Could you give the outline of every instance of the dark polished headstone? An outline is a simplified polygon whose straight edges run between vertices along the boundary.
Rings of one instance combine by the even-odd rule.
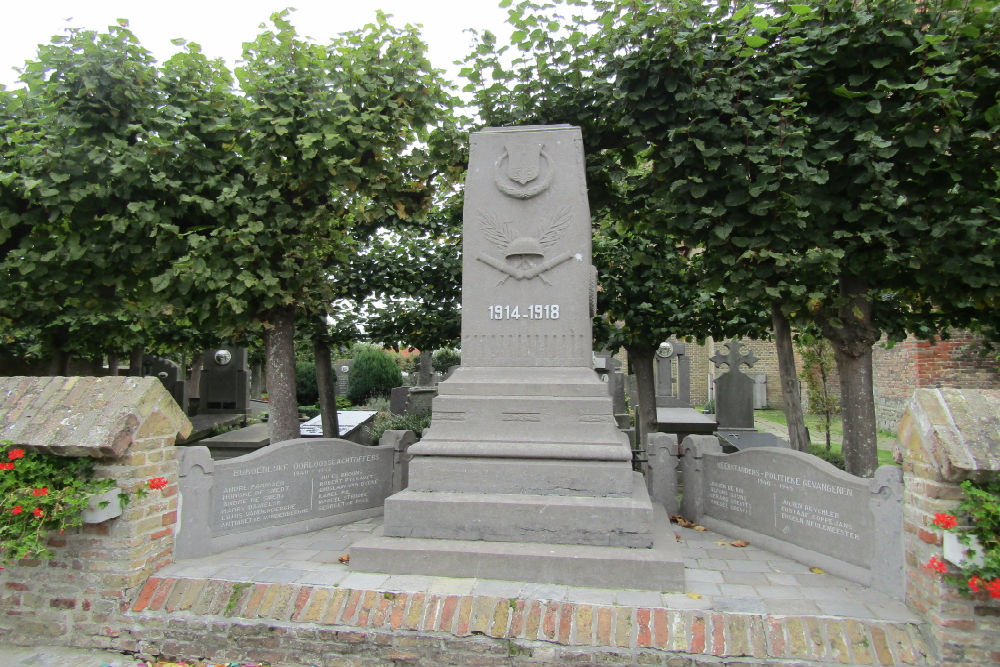
[[[710,359],[718,369],[726,364],[728,371],[715,379],[716,391],[715,398],[716,406],[716,419],[720,428],[754,428],[753,401],[755,383],[753,379],[742,372],[741,366],[753,367],[757,360],[753,352],[741,354],[739,341],[732,340],[725,343],[728,350],[726,355],[716,354]]]

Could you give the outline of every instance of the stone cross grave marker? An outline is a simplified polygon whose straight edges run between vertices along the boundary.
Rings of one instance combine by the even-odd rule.
[[[752,350],[745,354],[740,352],[741,344],[734,339],[724,343],[729,351],[723,356],[717,352],[710,359],[718,369],[724,365],[728,366],[728,371],[716,378],[716,418],[719,428],[754,428],[753,404],[754,380],[742,372],[741,365],[753,367],[757,360]]]
[[[596,272],[591,263],[591,222],[584,175],[582,137],[579,128],[563,125],[489,129],[471,134],[463,228],[462,365],[440,385],[433,405],[431,425],[410,449],[409,488],[386,500],[383,534],[352,546],[351,565],[359,570],[452,576],[475,576],[568,584],[681,590],[684,567],[662,510],[652,505],[642,479],[632,472],[628,440],[617,428],[608,389],[593,370],[591,322],[596,298]]]

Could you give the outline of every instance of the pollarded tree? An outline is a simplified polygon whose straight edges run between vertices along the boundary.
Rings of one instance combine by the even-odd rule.
[[[315,310],[316,303],[328,303],[338,295],[328,279],[330,264],[342,261],[352,245],[351,236],[364,236],[388,219],[416,215],[426,204],[430,167],[419,144],[446,113],[449,99],[439,74],[430,67],[415,28],[395,29],[380,12],[375,22],[359,30],[343,34],[324,47],[301,39],[283,12],[272,16],[273,26],[245,45],[245,65],[236,71],[248,104],[238,150],[246,166],[246,180],[236,193],[241,209],[232,225],[202,233],[171,279],[226,296],[215,305],[224,317],[239,315],[259,322],[267,331],[268,386],[272,409],[272,442],[297,437],[298,427],[294,387],[294,324],[297,310]]]
[[[396,348],[413,347],[421,350],[420,361],[421,383],[428,383],[432,368],[432,350],[455,344],[459,340],[461,332],[461,224],[462,196],[455,196],[443,206],[435,209],[422,229],[405,233],[385,233],[372,239],[364,257],[360,258],[366,274],[375,278],[368,287],[363,327],[368,339]]]
[[[138,296],[154,267],[148,256],[149,238],[158,221],[156,214],[146,215],[136,207],[155,198],[146,157],[150,146],[160,142],[151,122],[161,102],[153,60],[123,23],[102,33],[74,29],[39,47],[37,60],[27,62],[20,76],[26,87],[6,97],[0,124],[2,159],[0,163],[0,272],[6,285],[0,296],[0,319],[34,331],[56,361],[66,362],[69,352],[104,352],[110,339],[126,345],[137,336],[139,319],[158,315],[137,307]],[[65,373],[65,363],[59,363],[52,371]]]
[[[644,236],[636,230],[624,232],[602,227],[594,237],[594,263],[598,270],[599,284],[595,337],[612,349],[625,348],[636,377],[638,396],[636,423],[644,444],[649,433],[656,432],[655,394],[653,370],[655,353],[660,342],[672,337],[761,337],[766,332],[766,318],[750,303],[736,299],[721,285],[708,283],[704,269],[705,256],[699,252],[692,252],[672,238],[659,235]]]
[[[997,90],[998,54],[997,8],[988,3],[835,0],[818,5],[775,3],[706,9],[694,2],[685,8],[703,21],[686,20],[674,3],[629,3],[616,7],[621,27],[606,74],[614,72],[614,88],[650,145],[658,179],[646,183],[647,197],[664,202],[673,213],[662,227],[698,245],[751,296],[755,293],[770,301],[775,315],[817,323],[834,346],[841,379],[847,470],[871,476],[877,463],[870,349],[881,336],[902,337],[908,328],[927,336],[968,316],[950,305],[972,292],[996,294],[997,282],[992,253],[997,241]],[[959,260],[954,249],[965,248],[969,254]]]

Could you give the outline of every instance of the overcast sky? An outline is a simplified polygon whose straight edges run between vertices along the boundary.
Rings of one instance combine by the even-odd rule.
[[[465,56],[470,49],[471,37],[466,28],[487,28],[500,35],[510,35],[505,22],[506,10],[498,8],[498,0],[106,0],[13,0],[3,2],[4,18],[0,25],[0,83],[10,88],[18,86],[16,69],[35,56],[38,43],[47,43],[53,35],[62,34],[68,26],[104,31],[119,18],[125,18],[143,46],[161,63],[179,48],[170,42],[176,37],[200,44],[208,57],[223,57],[232,69],[241,55],[243,42],[250,41],[260,32],[259,25],[274,12],[288,6],[297,8],[290,18],[299,33],[324,43],[338,33],[359,28],[373,19],[378,8],[393,16],[393,25],[422,24],[421,34],[428,47],[429,58],[436,68],[448,70],[451,80],[457,80],[457,68],[450,63]]]

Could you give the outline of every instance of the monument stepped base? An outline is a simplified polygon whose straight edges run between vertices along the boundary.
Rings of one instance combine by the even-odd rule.
[[[513,542],[499,542],[403,537],[387,537],[380,531],[354,544],[350,549],[351,569],[356,571],[455,577],[485,578],[594,587],[623,588],[678,592],[685,590],[684,563],[664,509],[653,504],[652,548],[644,548]]]
[[[632,495],[625,497],[606,497],[524,494],[422,492],[408,489],[386,498],[384,532],[387,537],[399,537],[563,544],[649,548],[652,544],[653,510],[641,473],[632,473]]]

